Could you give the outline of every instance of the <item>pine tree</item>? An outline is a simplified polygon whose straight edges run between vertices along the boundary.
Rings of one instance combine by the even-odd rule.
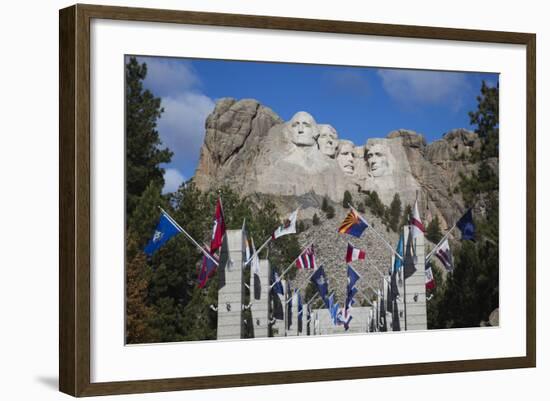
[[[399,196],[400,195],[396,193],[390,205],[389,214],[389,226],[393,231],[397,232],[399,228],[400,219],[401,215],[401,201]]]
[[[342,204],[343,208],[349,208],[351,205],[352,201],[352,197],[350,192],[346,190],[344,193],[343,201]]]
[[[329,205],[327,209],[326,215],[327,219],[331,219],[334,218],[335,214],[335,210],[333,206],[331,205]]]
[[[316,226],[320,224],[320,220],[317,214],[315,213],[312,220],[312,224]]]
[[[143,82],[147,75],[147,67],[145,63],[140,65],[135,57],[130,57],[126,65],[126,179],[127,213],[130,215],[136,205],[137,199],[152,181],[163,188],[164,183],[164,170],[158,166],[162,163],[169,163],[173,154],[168,148],[160,149],[162,144],[157,129],[157,121],[162,114],[161,99],[154,96],[150,91],[143,88]]]
[[[488,86],[484,80],[481,87],[481,94],[477,96],[478,106],[476,111],[469,112],[470,124],[477,126],[475,132],[479,135],[482,140],[482,159],[489,157],[498,157],[499,141],[499,86],[493,87]]]
[[[329,205],[328,204],[328,200],[326,196],[324,197],[323,198],[322,203],[321,210],[326,213]]]
[[[439,217],[436,215],[428,225],[426,229],[426,238],[430,241],[436,244],[440,241],[443,236],[443,235],[441,231]]]
[[[410,204],[407,204],[403,211],[403,214],[400,225],[401,227],[405,226],[409,224],[410,217],[412,214],[412,208]]]
[[[148,287],[151,275],[149,267],[144,253],[139,251],[137,247],[137,242],[131,233],[131,238],[128,246],[134,256],[130,259],[126,266],[126,343],[131,344],[146,343],[154,341],[156,335],[150,324],[153,314],[153,310],[147,301]]]

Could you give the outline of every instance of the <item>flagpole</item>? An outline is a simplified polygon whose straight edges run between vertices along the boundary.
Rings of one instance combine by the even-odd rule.
[[[373,232],[377,235],[390,250],[393,253],[402,260],[403,260],[403,256],[402,258],[393,248],[378,232],[372,225],[368,224],[368,228],[371,228]],[[362,217],[360,213],[350,204],[351,209],[360,216]]]
[[[375,266],[377,265],[372,264],[372,265],[380,275],[387,283],[391,285],[391,282],[387,280],[385,275]],[[365,264],[367,268],[369,267],[370,263],[370,259],[366,257],[365,258]],[[369,260],[369,265],[366,264],[367,260]]]
[[[251,256],[244,264],[244,266],[248,265],[253,258],[269,243],[272,239],[271,235],[252,255]]]
[[[437,244],[428,254],[425,258],[425,260],[426,264],[433,255],[441,244],[446,240],[454,228],[455,228],[458,221],[447,231],[447,232]]]
[[[201,252],[219,267],[219,262],[214,259],[206,250],[199,245],[197,241],[172,218],[162,207],[158,206],[162,213],[168,218],[170,222],[176,226],[180,232],[181,232],[188,237],[188,238],[197,248],[201,250]]]
[[[271,288],[273,288],[274,285],[284,277],[284,276],[290,269],[295,263],[312,244],[313,246],[313,241],[307,245],[302,251],[285,269],[281,274],[279,277],[279,280],[275,281],[270,287]]]
[[[306,305],[308,305],[312,302],[319,296],[319,292],[317,292],[307,303],[306,301]]]

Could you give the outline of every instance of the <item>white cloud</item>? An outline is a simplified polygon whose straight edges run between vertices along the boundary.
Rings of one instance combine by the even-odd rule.
[[[175,59],[155,57],[139,57],[138,60],[141,63],[145,62],[147,66],[147,74],[144,83],[145,87],[151,90],[155,96],[165,97],[166,96],[174,96],[182,91],[201,86],[201,80],[189,62],[179,59]]]
[[[162,98],[162,105],[164,112],[158,122],[158,130],[163,144],[169,148],[174,153],[173,162],[179,166],[183,165],[188,166],[196,166],[199,158],[200,148],[204,139],[206,118],[213,111],[215,104],[213,100],[204,94],[192,92],[184,92],[174,97],[166,97]],[[190,173],[185,171],[186,174]]]
[[[165,184],[163,189],[163,193],[168,193],[177,191],[180,185],[185,181],[185,177],[176,169],[172,168],[166,168],[164,175]]]
[[[433,104],[444,103],[450,105],[457,111],[462,105],[464,96],[470,93],[472,89],[467,79],[466,74],[460,73],[433,71],[397,70],[379,70],[378,73],[382,80],[382,84],[387,93],[393,98],[406,105],[414,105],[418,103]]]

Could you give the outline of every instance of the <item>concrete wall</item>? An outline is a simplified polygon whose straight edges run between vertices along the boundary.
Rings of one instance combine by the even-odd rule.
[[[316,329],[314,335],[319,335],[353,333],[363,333],[367,332],[368,317],[371,309],[370,307],[357,307],[351,309],[352,320],[349,326],[349,330],[345,331],[344,326],[337,326],[333,325],[330,315],[327,309],[316,309],[312,310],[312,324],[314,321],[316,315],[318,318],[318,325],[315,324]]]
[[[254,338],[267,337],[269,332],[269,309],[270,285],[269,280],[271,273],[270,268],[270,264],[268,260],[260,260],[260,271],[258,275],[251,271],[250,278],[250,299],[253,328],[253,334]]]
[[[403,326],[402,329],[411,330],[427,330],[427,324],[426,298],[425,287],[425,261],[424,236],[420,236],[415,239],[415,262],[416,272],[411,276],[405,280],[405,289],[406,295],[405,302],[406,326]],[[405,227],[404,238],[408,238],[408,227]]]
[[[243,243],[242,230],[228,230],[225,237],[220,260],[220,265],[218,270],[219,278],[218,305],[217,339],[238,339],[243,337],[243,321],[242,317],[243,295],[243,266],[242,255]]]

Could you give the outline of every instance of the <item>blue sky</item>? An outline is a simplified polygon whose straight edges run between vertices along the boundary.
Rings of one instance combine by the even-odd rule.
[[[139,61],[148,64],[148,74],[143,85],[161,99],[165,111],[157,124],[162,142],[174,152],[172,162],[166,165],[165,191],[174,191],[181,182],[193,177],[204,135],[204,121],[214,107],[216,100],[223,97],[254,98],[270,108],[286,121],[297,111],[304,110],[313,115],[317,122],[330,124],[336,128],[340,138],[349,139],[358,145],[364,144],[369,137],[385,137],[390,131],[401,128],[409,129],[423,134],[428,142],[440,139],[443,134],[455,128],[471,128],[467,112],[476,109],[476,99],[483,80],[494,86],[498,81],[498,74],[430,71],[315,65],[149,57],[138,57]]]

